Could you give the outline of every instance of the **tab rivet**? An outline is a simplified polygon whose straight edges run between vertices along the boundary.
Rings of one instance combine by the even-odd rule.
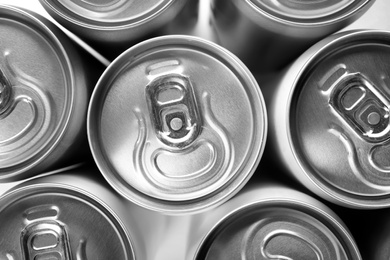
[[[377,112],[373,112],[369,114],[367,118],[368,119],[368,123],[371,125],[377,125],[380,121],[381,117],[380,116]]]
[[[175,118],[174,118],[170,121],[170,125],[171,129],[175,131],[179,131],[183,126],[183,122],[182,119],[181,119],[177,117]]]

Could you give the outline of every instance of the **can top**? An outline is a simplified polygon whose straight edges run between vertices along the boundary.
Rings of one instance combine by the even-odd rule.
[[[324,22],[328,23],[334,20],[339,20],[343,17],[348,17],[351,13],[355,13],[358,9],[369,2],[369,0],[317,0],[306,0],[302,1],[296,0],[249,0],[255,5],[273,17],[287,21],[302,23],[319,23]]]
[[[53,10],[66,19],[71,21],[76,24],[82,24],[85,26],[104,28],[121,27],[133,27],[139,24],[152,19],[164,11],[175,2],[179,0],[40,0],[42,1]]]
[[[8,238],[1,242],[0,259],[78,259],[82,260],[93,259],[124,259],[128,260],[135,259],[129,238],[123,226],[109,208],[98,202],[87,194],[65,185],[56,185],[50,186],[37,184],[35,185],[24,186],[10,192],[1,198],[0,207],[0,236]]]
[[[140,43],[117,58],[105,72],[95,88],[89,108],[88,121],[88,135],[93,154],[100,169],[110,183],[125,197],[145,207],[160,211],[184,212],[207,207],[230,197],[248,180],[257,166],[264,148],[266,135],[266,110],[261,92],[254,78],[242,63],[229,52],[215,44],[202,39],[188,36],[167,36],[156,38]]]
[[[74,92],[73,86],[74,76],[68,57],[62,45],[50,29],[34,16],[22,10],[8,6],[0,6],[0,36],[1,40],[0,51],[1,58],[0,63],[0,180],[16,176],[32,167],[45,157],[57,144],[62,137],[70,116]]]
[[[365,207],[390,205],[390,90],[390,33],[382,31],[357,31],[343,34],[336,36],[312,55],[294,84],[294,90],[290,102],[290,120],[291,142],[297,159],[307,175],[320,187],[337,200],[350,205]]]
[[[344,228],[330,216],[311,205],[285,200],[271,200],[252,204],[240,208],[226,216],[207,234],[196,255],[195,259],[210,259],[217,260],[222,259],[246,259],[250,260],[261,259],[296,259],[309,260],[313,259],[330,260],[336,259],[340,260],[355,259],[361,259],[355,243]]]

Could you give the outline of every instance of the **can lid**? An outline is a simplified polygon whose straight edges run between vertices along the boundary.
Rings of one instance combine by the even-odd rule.
[[[110,183],[124,196],[146,207],[164,211],[183,211],[205,207],[232,196],[250,177],[258,164],[265,145],[266,129],[266,111],[261,91],[252,75],[236,57],[221,47],[202,39],[188,36],[168,36],[151,39],[135,46],[117,58],[105,72],[95,88],[89,108],[88,121],[88,131],[90,144],[97,164]]]
[[[291,100],[290,121],[292,147],[301,166],[309,177],[319,186],[324,189],[339,201],[352,205],[367,206],[379,206],[390,205],[390,117],[390,93],[389,89],[390,81],[390,33],[382,31],[360,31],[342,34],[315,53],[310,60],[296,82]]]
[[[0,47],[0,108],[0,180],[17,175],[32,167],[45,157],[56,145],[62,136],[70,115],[73,98],[73,75],[68,58],[62,46],[56,37],[45,25],[32,15],[16,8],[5,6],[0,6],[0,38],[2,39]]]
[[[338,20],[342,17],[347,17],[352,13],[354,13],[370,1],[366,0],[292,0],[251,0],[252,3],[270,15],[277,18],[293,22],[311,23],[326,22],[332,21],[336,19]]]
[[[250,260],[261,259],[295,259],[310,260],[315,259],[328,260],[339,259],[337,260],[360,259],[356,246],[344,229],[340,228],[340,224],[336,222],[325,214],[308,205],[274,200],[249,205],[239,209],[223,218],[208,234],[199,248],[195,259],[246,259]]]
[[[105,0],[40,0],[47,6],[56,11],[61,16],[62,16],[76,24],[82,24],[86,26],[98,26],[99,28],[126,27],[132,27],[154,18],[164,11],[175,2],[179,2],[176,0]]]
[[[1,244],[0,259],[62,259],[66,260],[75,259],[85,260],[90,259],[135,259],[129,238],[122,225],[111,211],[88,195],[77,191],[64,185],[56,187],[40,184],[36,185],[23,186],[6,194],[1,200],[0,205],[0,236],[6,238]]]

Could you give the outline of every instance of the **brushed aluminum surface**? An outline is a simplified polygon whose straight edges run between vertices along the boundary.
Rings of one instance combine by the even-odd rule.
[[[267,120],[264,103],[261,92],[253,77],[243,64],[234,56],[224,49],[205,40],[187,36],[170,36],[151,39],[132,48],[123,54],[106,70],[95,89],[89,109],[88,130],[90,144],[95,160],[105,177],[116,190],[129,199],[145,207],[155,210],[173,213],[184,213],[206,208],[212,205],[219,204],[235,193],[250,178],[260,159],[265,143]]]
[[[62,174],[37,179],[23,183],[13,188],[0,198],[0,238],[0,259],[62,259],[66,260],[75,259],[79,260],[96,259],[135,259],[129,232],[121,218],[127,217],[120,209],[123,205],[120,198],[113,195],[111,191],[95,179],[86,176],[81,172],[76,171],[71,174]]]
[[[73,143],[82,135],[87,106],[88,87],[94,77],[83,66],[77,49],[61,32],[46,20],[38,15],[25,10],[10,6],[0,5],[0,35],[2,43],[0,47],[1,60],[0,65],[1,82],[0,105],[0,181],[7,181],[19,179],[33,175],[70,157],[66,153],[70,151]],[[89,56],[85,55],[86,60],[91,60]],[[91,63],[90,67],[97,67]]]
[[[385,31],[351,31],[329,37],[311,48],[284,73],[276,91],[274,101],[271,105],[273,126],[278,129],[274,139],[277,149],[284,159],[290,172],[314,191],[332,201],[345,206],[360,208],[370,208],[385,207],[389,205],[389,150],[388,145],[390,125],[389,121],[388,58],[390,54],[389,43],[389,33]]]

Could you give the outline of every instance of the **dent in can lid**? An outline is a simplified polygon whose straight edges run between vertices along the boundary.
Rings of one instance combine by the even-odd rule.
[[[134,259],[133,252],[127,235],[122,226],[113,214],[101,204],[88,196],[65,187],[45,187],[41,185],[33,185],[20,188],[9,193],[0,200],[0,237],[5,238],[0,241],[0,259],[61,259],[65,260],[76,259],[82,260],[93,259]]]
[[[63,134],[70,116],[74,92],[73,88],[74,78],[68,57],[62,45],[49,29],[35,17],[21,10],[12,7],[0,6],[0,36],[1,40],[0,53],[0,180],[18,176],[22,174],[45,158],[58,143]]]
[[[261,92],[254,78],[239,60],[229,52],[219,46],[198,38],[181,36],[153,38],[130,49],[122,55],[106,70],[95,89],[89,109],[88,128],[89,140],[95,160],[103,174],[112,186],[127,198],[145,207],[155,210],[173,213],[180,213],[202,209],[222,202],[239,190],[251,176],[259,161],[265,145],[266,129],[266,111]]]
[[[351,15],[364,6],[369,3],[369,0],[297,0],[252,0],[250,1],[263,11],[276,18],[291,22],[304,23],[328,23],[343,19]]]
[[[165,11],[178,0],[94,0],[40,0],[45,4],[73,23],[93,28],[107,28],[134,27],[153,19]],[[185,0],[179,0],[184,4]]]
[[[312,206],[300,203],[281,201],[268,201],[245,206],[222,219],[210,232],[202,243],[195,259],[211,259],[215,260],[224,259],[246,259],[250,260],[267,259],[334,260],[361,259],[352,239],[341,226],[326,214]]]
[[[290,121],[292,143],[302,168],[310,178],[322,189],[343,204],[361,207],[381,207],[390,205],[390,101],[390,36],[389,32],[371,31],[361,31],[342,35],[331,41],[313,56],[298,79],[291,102]]]

